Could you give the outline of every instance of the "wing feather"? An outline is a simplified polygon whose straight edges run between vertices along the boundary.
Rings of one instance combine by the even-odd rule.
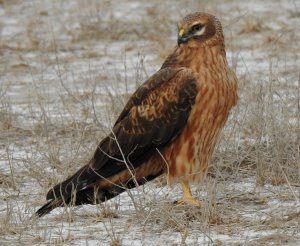
[[[68,200],[74,188],[78,191],[85,189],[102,179],[106,179],[121,172],[129,166],[133,169],[138,167],[152,156],[157,149],[161,149],[172,142],[178,135],[186,124],[197,94],[196,79],[193,73],[190,69],[182,68],[163,68],[147,80],[132,96],[121,113],[114,126],[111,133],[101,141],[90,163],[83,167],[70,178],[58,185],[48,192],[47,199],[53,199],[56,197],[63,197]]]

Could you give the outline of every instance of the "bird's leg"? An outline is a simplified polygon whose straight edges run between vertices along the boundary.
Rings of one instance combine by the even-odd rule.
[[[201,205],[200,201],[196,199],[193,197],[190,189],[189,184],[187,181],[180,181],[183,191],[183,198],[180,200],[178,200],[182,202],[180,203],[187,203],[192,205],[199,206]]]
[[[181,180],[180,183],[182,187],[183,191],[183,198],[181,199],[176,202],[178,204],[188,204],[196,206],[201,206],[201,202],[193,197],[189,186],[189,183],[186,181]]]

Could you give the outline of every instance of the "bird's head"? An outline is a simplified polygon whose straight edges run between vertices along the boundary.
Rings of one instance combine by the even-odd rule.
[[[214,16],[206,13],[200,12],[197,12],[190,14],[183,18],[178,24],[178,46],[184,45],[191,48],[195,48],[200,47],[204,45],[214,45],[219,44],[223,45],[224,41],[223,33],[221,24],[219,20]]]

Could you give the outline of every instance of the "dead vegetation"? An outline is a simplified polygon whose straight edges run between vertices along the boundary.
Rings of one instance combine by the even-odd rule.
[[[3,0],[0,5],[4,12],[0,17],[2,32],[0,44],[1,59],[0,98],[0,244],[59,245],[74,243],[92,245],[155,245],[242,244],[258,245],[277,244],[292,244],[300,240],[299,192],[300,182],[300,115],[299,34],[294,32],[299,24],[298,7],[295,1],[293,9],[278,0],[271,9],[256,0],[258,9],[254,10],[245,2],[229,0],[206,3],[161,1],[134,3],[126,2],[117,4],[113,1],[35,1],[35,7],[29,2]],[[208,11],[217,14],[224,24],[227,43],[227,55],[241,82],[239,104],[232,113],[215,153],[208,176],[204,183],[192,191],[204,201],[201,208],[172,204],[180,196],[177,186],[168,188],[164,176],[145,186],[123,194],[112,201],[101,205],[62,209],[40,220],[31,217],[33,213],[44,201],[45,194],[49,188],[75,171],[90,158],[97,143],[108,131],[132,91],[159,67],[163,59],[176,41],[176,21],[186,13],[196,10]]]

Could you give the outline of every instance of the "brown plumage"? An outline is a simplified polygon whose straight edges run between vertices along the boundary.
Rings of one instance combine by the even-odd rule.
[[[114,197],[124,191],[142,184],[155,178],[163,173],[167,175],[169,182],[179,181],[182,185],[184,195],[180,202],[187,202],[196,205],[200,203],[192,197],[189,187],[189,183],[199,183],[207,170],[208,164],[220,132],[224,125],[230,110],[237,103],[237,79],[233,71],[229,68],[226,58],[224,40],[221,24],[218,19],[211,15],[204,13],[196,12],[185,17],[178,24],[178,43],[173,52],[166,60],[159,71],[147,80],[131,97],[113,127],[112,133],[101,141],[92,159],[71,177],[52,188],[47,195],[48,202],[36,212],[39,217],[59,206],[89,204],[99,203]]]

